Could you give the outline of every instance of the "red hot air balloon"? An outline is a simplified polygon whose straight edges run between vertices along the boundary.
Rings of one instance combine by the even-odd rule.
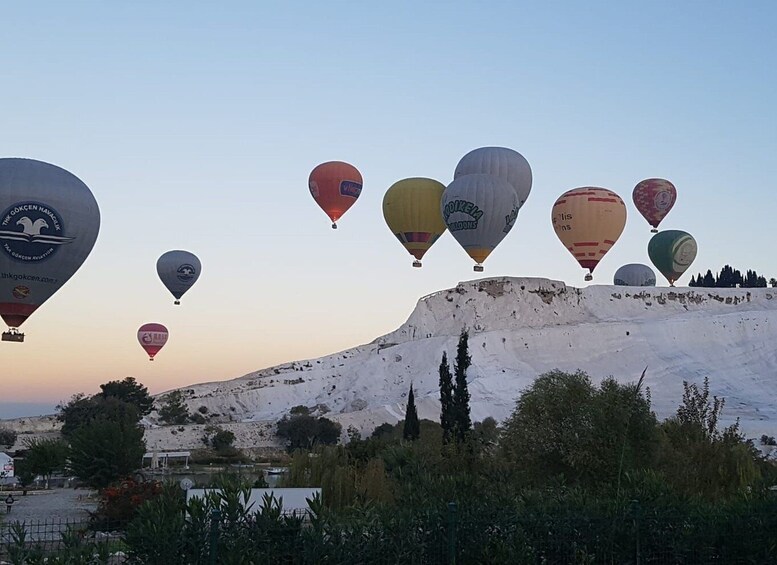
[[[321,164],[314,168],[309,177],[309,189],[312,196],[332,221],[332,228],[337,229],[336,221],[356,202],[361,192],[363,181],[360,173],[354,166],[344,162],[332,161]]]
[[[163,325],[155,323],[149,323],[141,326],[138,330],[137,337],[140,344],[149,356],[149,360],[153,361],[156,354],[160,351],[167,341],[169,335],[167,328]]]
[[[635,187],[632,194],[633,201],[637,209],[653,228],[650,232],[657,233],[657,228],[661,221],[669,212],[672,208],[676,200],[677,195],[675,186],[668,180],[657,178],[651,178],[639,182]]]

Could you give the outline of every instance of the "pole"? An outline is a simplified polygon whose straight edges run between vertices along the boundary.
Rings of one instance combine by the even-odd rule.
[[[209,548],[209,565],[218,565],[218,552],[219,530],[219,525],[221,514],[218,509],[214,509],[211,513]]]
[[[456,565],[456,552],[457,504],[454,502],[448,502],[448,565]]]

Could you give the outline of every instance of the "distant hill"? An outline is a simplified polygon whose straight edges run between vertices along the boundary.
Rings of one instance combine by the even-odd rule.
[[[611,375],[621,382],[634,382],[647,365],[645,384],[650,388],[654,410],[660,419],[673,415],[683,395],[682,381],[700,383],[709,376],[711,393],[727,399],[720,423],[726,426],[738,417],[747,436],[777,435],[777,288],[738,289],[596,286],[578,289],[553,280],[534,278],[491,278],[466,282],[420,299],[414,311],[400,328],[367,344],[316,359],[296,361],[258,371],[233,380],[198,384],[182,388],[191,411],[203,413],[211,423],[226,423],[236,433],[238,446],[273,445],[272,424],[296,405],[305,405],[318,414],[340,421],[345,431],[350,424],[367,433],[383,422],[395,422],[404,417],[405,398],[412,381],[420,418],[439,418],[438,367],[444,350],[452,360],[461,328],[469,327],[472,364],[468,373],[473,422],[493,415],[498,421],[508,416],[520,394],[539,374],[556,368],[568,371],[583,369],[596,381]],[[147,431],[149,449],[195,448],[199,444],[203,426],[187,426],[183,429],[160,428]],[[156,412],[146,422],[156,424]]]

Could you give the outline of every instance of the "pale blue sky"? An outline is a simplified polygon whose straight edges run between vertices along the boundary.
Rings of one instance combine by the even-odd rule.
[[[448,233],[426,255],[420,271],[384,224],[380,203],[387,188],[402,177],[427,176],[448,184],[459,157],[481,145],[504,145],[523,153],[534,170],[534,186],[514,229],[486,262],[484,276],[538,276],[582,287],[584,273],[556,238],[549,219],[554,199],[570,188],[589,185],[611,188],[627,201],[629,218],[624,234],[596,270],[594,283],[610,284],[615,270],[626,262],[647,262],[648,226],[631,204],[631,189],[645,177],[666,177],[678,187],[678,202],[660,227],[689,231],[700,245],[692,273],[727,264],[777,277],[772,227],[777,215],[773,170],[777,146],[777,46],[774,38],[777,4],[770,2],[535,2],[221,2],[4,2],[0,35],[0,155],[35,158],[64,167],[88,183],[100,204],[103,224],[95,249],[81,270],[24,325],[26,344],[0,344],[0,401],[57,402],[75,392],[95,392],[103,381],[134,375],[155,392],[195,382],[231,378],[273,364],[322,355],[370,341],[402,324],[420,296],[475,278],[471,261]],[[307,175],[318,162],[347,160],[359,168],[365,180],[361,198],[333,230],[307,190]],[[195,252],[203,261],[203,275],[178,308],[156,278],[155,263],[159,254],[177,247]],[[148,362],[134,335],[144,322],[164,323],[171,339],[153,364]]]

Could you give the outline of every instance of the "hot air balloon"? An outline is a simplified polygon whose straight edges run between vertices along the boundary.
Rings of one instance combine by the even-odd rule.
[[[309,191],[318,204],[331,219],[333,229],[337,228],[336,222],[357,200],[361,192],[363,183],[361,174],[354,166],[344,162],[336,161],[322,163],[314,168],[309,177]]]
[[[654,235],[648,245],[648,254],[654,266],[663,274],[670,284],[670,286],[674,286],[674,282],[690,267],[697,254],[697,244],[694,238],[686,232],[679,230],[665,230]]]
[[[626,217],[626,207],[619,195],[608,189],[593,187],[582,187],[567,191],[557,199],[552,209],[552,223],[557,236],[584,269],[589,269],[584,279],[589,282],[593,278],[592,274],[598,263],[617,240],[625,227]]]
[[[175,298],[174,304],[180,304],[180,299],[187,290],[196,282],[200,275],[201,271],[201,264],[198,258],[193,254],[187,251],[177,250],[173,250],[167,252],[160,256],[156,264],[157,272],[162,282]]]
[[[647,286],[652,287],[656,285],[656,276],[653,270],[649,266],[642,264],[634,263],[621,266],[614,274],[614,284],[621,286],[629,286],[642,287]]]
[[[59,167],[36,160],[16,158],[2,158],[0,162],[0,274],[0,315],[10,329],[2,334],[2,341],[23,341],[25,336],[16,329],[39,307],[70,279],[82,264],[93,248],[100,227],[100,215],[97,203],[89,188],[73,174]]]
[[[454,179],[471,174],[490,174],[501,178],[509,183],[517,193],[519,210],[523,205],[530,194],[532,183],[532,172],[528,162],[520,153],[511,149],[502,147],[481,147],[466,154],[459,162],[455,170]]]
[[[138,329],[137,336],[139,342],[142,348],[146,351],[149,356],[149,361],[153,361],[155,356],[162,348],[166,343],[168,339],[168,330],[164,325],[156,323],[148,323],[143,325]]]
[[[507,181],[493,175],[481,174],[473,174],[459,177],[449,184],[443,193],[441,208],[444,221],[453,236],[476,263],[473,269],[477,272],[483,272],[482,263],[513,227],[518,213],[518,197]]]
[[[651,232],[656,233],[659,224],[672,208],[676,200],[676,189],[672,183],[667,180],[658,178],[651,178],[639,182],[635,187],[632,194],[633,201],[637,209],[653,228]]]
[[[383,200],[383,210],[384,218],[389,228],[411,255],[415,256],[414,267],[422,267],[421,258],[446,230],[446,226],[441,214],[441,201],[445,186],[436,180],[425,178],[408,178],[396,182],[387,190]]]

